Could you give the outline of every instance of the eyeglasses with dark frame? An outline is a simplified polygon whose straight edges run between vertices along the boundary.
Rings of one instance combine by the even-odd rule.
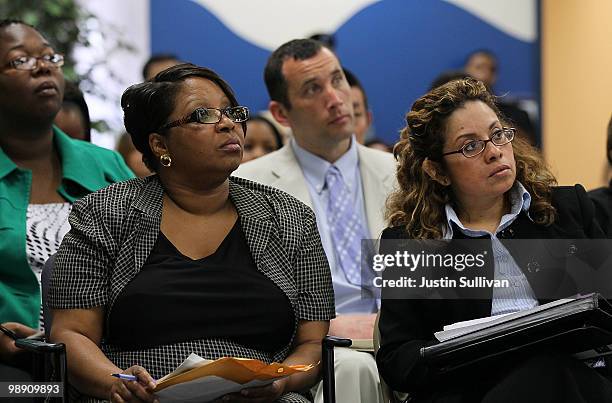
[[[243,106],[236,106],[232,107],[228,107],[223,109],[215,108],[207,108],[201,107],[196,109],[189,115],[181,119],[165,124],[157,130],[162,131],[175,127],[195,122],[195,123],[206,124],[215,124],[221,121],[223,115],[226,115],[229,119],[235,123],[243,123],[249,119],[249,111],[247,107]]]
[[[516,128],[503,128],[495,131],[488,140],[472,140],[463,145],[459,150],[443,153],[442,156],[445,156],[458,153],[462,153],[465,157],[470,158],[475,157],[484,151],[488,142],[490,142],[497,146],[501,146],[509,143],[515,138]]]
[[[14,59],[8,62],[7,66],[11,67],[18,70],[35,70],[38,64],[38,61],[41,60],[50,66],[56,68],[63,66],[64,62],[64,56],[55,52],[54,54],[45,55],[37,57],[33,56],[22,56]]]

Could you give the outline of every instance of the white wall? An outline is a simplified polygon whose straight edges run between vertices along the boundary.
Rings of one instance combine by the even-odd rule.
[[[141,70],[150,53],[149,0],[77,0],[81,7],[97,17],[99,21],[98,27],[93,20],[89,22],[95,31],[89,39],[92,44],[91,48],[77,48],[74,55],[77,62],[77,71],[81,72],[86,70],[95,60],[105,62],[93,70],[92,78],[104,92],[106,99],[90,94],[85,94],[86,100],[89,106],[92,120],[105,120],[112,129],[109,133],[92,133],[92,142],[109,148],[113,148],[118,135],[124,130],[120,105],[120,96],[129,85],[142,81]],[[130,51],[123,50],[115,51],[112,47],[113,41],[107,38],[119,38],[134,48]],[[107,33],[105,38],[100,32]]]
[[[606,133],[612,110],[612,38],[612,25],[609,20],[612,15],[612,2],[608,0],[543,0],[542,5],[542,86],[543,142],[545,155],[560,183],[566,185],[581,183],[588,189],[607,185],[609,172],[606,156]]]

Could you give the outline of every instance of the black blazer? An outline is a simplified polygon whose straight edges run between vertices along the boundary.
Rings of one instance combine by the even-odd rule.
[[[443,326],[460,321],[489,316],[491,312],[491,298],[478,300],[470,299],[453,300],[443,299],[416,300],[412,299],[384,299],[384,291],[381,305],[379,327],[381,338],[381,346],[376,357],[379,370],[383,378],[392,389],[399,391],[427,393],[445,384],[433,368],[427,366],[420,358],[420,348],[426,345],[435,344],[434,332],[442,330]],[[553,187],[552,202],[558,213],[555,223],[549,226],[536,225],[530,218],[523,211],[510,226],[497,235],[504,243],[504,239],[563,239],[606,238],[595,220],[594,208],[581,184],[573,187]],[[535,265],[528,263],[537,262],[538,256],[526,256],[507,246],[509,251],[531,284],[537,284],[567,293],[558,297],[572,295],[581,289],[576,289],[575,284],[568,284],[561,271],[555,268],[555,259],[548,259]],[[382,239],[406,239],[407,237],[402,227],[390,227],[383,232]],[[550,290],[544,290],[533,287],[536,295],[549,295]],[[455,238],[464,237],[460,231],[454,231]],[[527,270],[528,267],[537,267],[537,270]],[[568,242],[568,248],[577,248]],[[493,266],[486,268],[492,274]]]
[[[597,221],[608,237],[612,237],[612,180],[608,187],[599,188],[588,192],[588,195],[595,205],[596,215]]]

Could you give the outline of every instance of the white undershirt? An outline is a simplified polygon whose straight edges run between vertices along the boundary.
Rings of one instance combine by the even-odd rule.
[[[26,219],[26,253],[29,265],[36,277],[40,287],[42,269],[45,262],[51,255],[56,253],[63,238],[70,228],[68,221],[68,217],[71,208],[71,204],[67,202],[65,203],[33,204],[28,204]],[[42,313],[42,303],[41,308],[39,324],[39,330],[44,330],[44,325]]]

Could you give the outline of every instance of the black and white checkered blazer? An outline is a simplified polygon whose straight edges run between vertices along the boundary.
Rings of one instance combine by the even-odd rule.
[[[134,351],[122,351],[117,347],[102,342],[101,349],[114,364],[124,369],[136,364],[144,366],[156,380],[172,371],[192,352],[209,359],[231,356],[260,359],[265,362],[282,361],[288,356],[299,320],[326,321],[335,317],[334,298],[330,271],[317,229],[315,216],[309,208],[291,196],[279,190],[240,178],[230,177],[229,196],[235,206],[250,249],[258,269],[279,287],[287,296],[293,308],[295,318],[294,331],[290,342],[278,351],[271,353],[252,349],[227,339],[215,339],[195,340]],[[107,319],[118,296],[122,290],[138,273],[153,248],[159,233],[162,213],[163,188],[156,175],[115,184],[80,199],[74,204],[69,219],[71,230],[64,238],[56,257],[49,296],[49,307],[63,309],[74,309],[104,306]],[[291,392],[283,397],[282,402],[304,402],[304,398]],[[135,333],[139,329],[124,329]]]

